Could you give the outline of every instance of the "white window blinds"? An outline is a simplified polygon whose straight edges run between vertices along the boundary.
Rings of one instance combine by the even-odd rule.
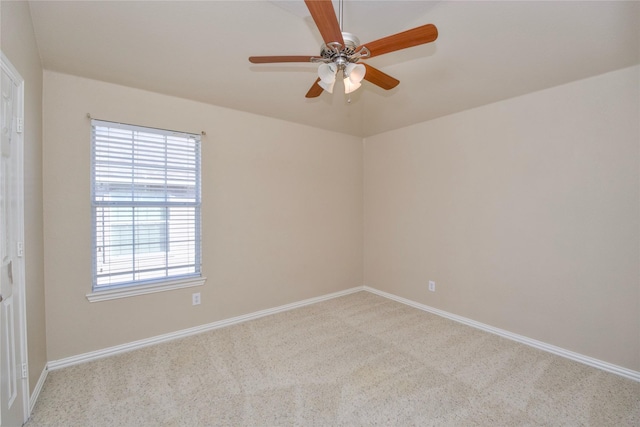
[[[200,218],[200,136],[196,135],[96,120],[92,120],[92,146],[91,183],[93,242],[93,291],[200,276],[201,255]]]

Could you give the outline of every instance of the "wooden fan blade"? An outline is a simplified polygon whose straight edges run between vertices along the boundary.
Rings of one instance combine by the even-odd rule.
[[[332,42],[337,42],[344,46],[344,41],[338,20],[331,0],[304,0],[326,45]]]
[[[312,57],[310,56],[252,56],[248,58],[250,62],[258,64],[261,63],[273,63],[296,62],[310,62]]]
[[[317,78],[317,79],[311,87],[305,96],[307,98],[313,98],[317,97],[323,92],[323,88],[318,85],[319,81],[320,83],[320,78]]]
[[[397,86],[400,82],[400,81],[381,71],[373,67],[363,63],[366,69],[364,79],[382,88],[382,89],[389,90]]]
[[[399,50],[431,42],[437,39],[438,35],[437,28],[432,24],[428,24],[418,27],[365,44],[363,46],[369,49],[372,57]],[[360,49],[359,46],[356,51]]]

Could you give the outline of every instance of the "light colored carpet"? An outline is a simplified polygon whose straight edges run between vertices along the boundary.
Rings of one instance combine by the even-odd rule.
[[[434,426],[589,426],[640,426],[640,383],[611,374],[465,326],[367,292],[358,293],[187,338],[72,367],[51,372],[27,426],[267,426],[286,425],[319,426],[343,425]]]

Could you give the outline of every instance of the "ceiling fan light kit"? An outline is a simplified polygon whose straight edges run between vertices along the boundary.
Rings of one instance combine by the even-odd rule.
[[[323,90],[332,94],[338,72],[342,70],[345,93],[348,94],[358,89],[363,79],[386,90],[390,90],[400,84],[398,80],[367,64],[357,64],[360,60],[431,42],[437,39],[438,32],[435,26],[431,24],[421,26],[362,45],[357,37],[350,33],[342,32],[342,0],[339,0],[340,22],[338,20],[331,0],[304,0],[325,43],[322,45],[319,57],[309,56],[253,56],[248,59],[251,63],[305,62],[320,63],[318,70],[318,78],[306,95],[307,99],[319,96]]]
[[[345,93],[348,94],[356,90],[361,86],[361,82],[364,78],[366,73],[366,68],[361,64],[356,64],[351,62],[344,65],[339,65],[335,63],[324,63],[319,66],[318,71],[318,75],[320,79],[319,85],[327,92],[332,93],[336,78],[337,73],[340,69],[343,73],[343,80],[345,88]]]

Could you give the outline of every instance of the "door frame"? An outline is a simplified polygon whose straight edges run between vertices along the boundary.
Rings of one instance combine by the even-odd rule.
[[[15,185],[17,202],[15,232],[16,240],[22,244],[20,250],[16,249],[16,264],[13,277],[17,280],[17,292],[13,294],[19,297],[16,306],[18,312],[17,337],[22,374],[20,379],[22,388],[23,423],[28,420],[30,413],[29,367],[28,363],[27,340],[26,292],[24,221],[24,107],[25,100],[24,93],[24,79],[2,51],[0,51],[1,62],[1,69],[7,73],[18,85],[17,92],[17,117],[21,120],[22,130],[17,133],[17,139],[15,147],[16,161],[16,181]]]

